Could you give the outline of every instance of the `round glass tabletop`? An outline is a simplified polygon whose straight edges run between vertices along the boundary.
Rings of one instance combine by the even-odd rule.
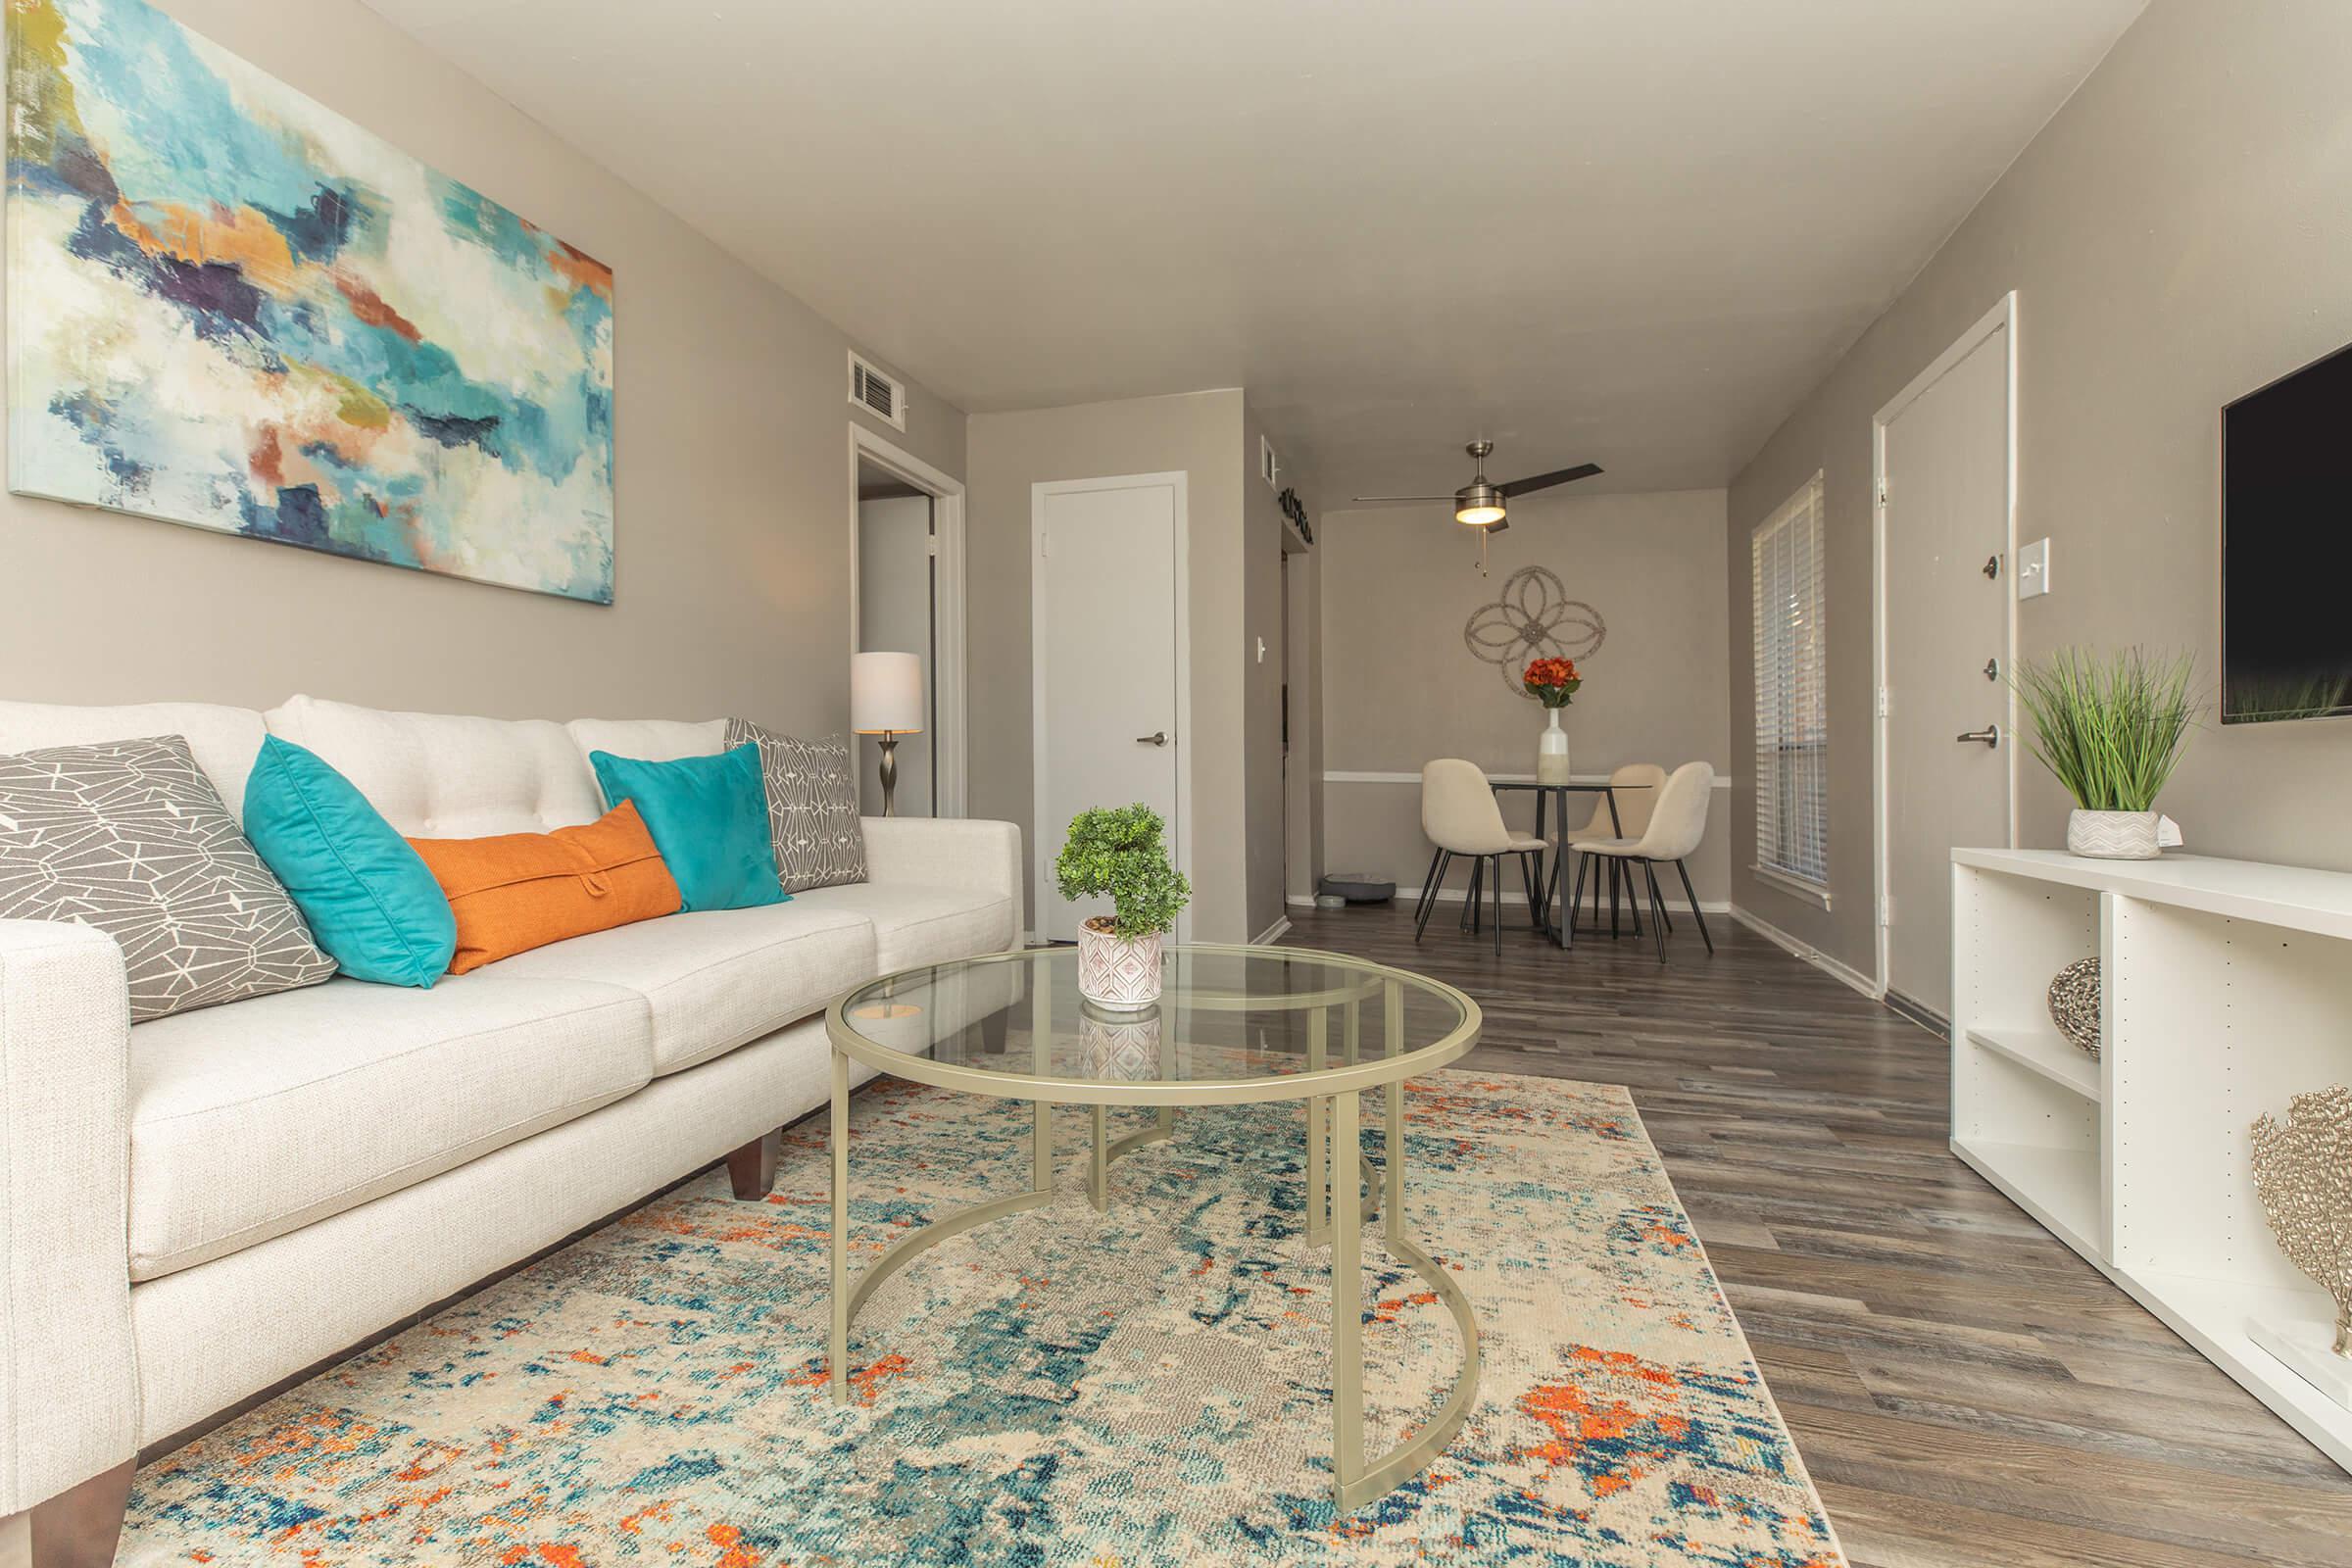
[[[1426,977],[1348,956],[1300,949],[1179,945],[1167,949],[1162,997],[1139,1011],[1105,1009],[1079,996],[1075,948],[1043,948],[903,971],[847,993],[828,1010],[828,1032],[835,1048],[882,1072],[1004,1098],[1100,1104],[1204,1104],[1316,1097],[1381,1085],[1447,1065],[1475,1045],[1482,1020],[1478,1005],[1460,991]]]

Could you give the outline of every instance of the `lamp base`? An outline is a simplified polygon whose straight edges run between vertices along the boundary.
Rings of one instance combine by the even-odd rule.
[[[885,817],[895,816],[895,790],[897,767],[895,755],[896,741],[895,735],[885,731],[879,740],[880,752],[879,776],[883,797],[882,813]]]

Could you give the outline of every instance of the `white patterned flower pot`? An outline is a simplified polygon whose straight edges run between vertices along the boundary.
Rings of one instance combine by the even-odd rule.
[[[1544,784],[1566,784],[1571,778],[1568,737],[1560,722],[1560,709],[1547,710],[1548,726],[1540,734],[1536,775],[1538,782]]]
[[[2070,814],[2067,833],[2067,850],[2081,857],[2117,859],[2149,859],[2158,858],[2160,846],[2158,836],[2159,813],[2152,811],[2113,811],[2075,809]]]
[[[1082,924],[1078,940],[1080,995],[1100,1006],[1114,1009],[1132,1009],[1151,1005],[1160,997],[1162,985],[1162,937],[1158,934],[1137,939],[1123,939],[1114,934],[1108,917],[1097,916]]]
[[[1098,1081],[1137,1082],[1152,1080],[1160,1075],[1163,1035],[1160,1009],[1152,1003],[1137,1008],[1107,1009],[1089,1001],[1081,1007],[1080,1034],[1088,1073]]]

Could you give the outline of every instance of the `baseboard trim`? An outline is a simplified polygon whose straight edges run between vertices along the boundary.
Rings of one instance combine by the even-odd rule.
[[[1292,920],[1286,915],[1280,917],[1263,932],[1251,939],[1250,946],[1270,946],[1291,929]]]
[[[1737,910],[1728,902],[1701,900],[1697,907],[1704,913],[1737,914]],[[1444,903],[1462,903],[1466,897],[1466,890],[1458,887],[1440,887],[1438,901]],[[1417,905],[1422,889],[1399,886],[1394,902]],[[1506,906],[1524,906],[1527,902],[1524,893],[1505,891],[1503,901]],[[1665,905],[1670,913],[1688,906],[1685,901],[1669,897]],[[1491,903],[1491,895],[1481,892],[1481,904]],[[1642,907],[1647,908],[1645,896]]]
[[[1819,968],[1860,994],[1874,1001],[1886,1001],[1886,995],[1874,980],[1839,960],[1797,939],[1743,907],[1734,905],[1728,910],[1734,918],[1795,956]]]
[[[1949,1019],[1936,1012],[1925,1004],[1890,989],[1882,998],[1885,1005],[1890,1010],[1936,1035],[1948,1039],[1951,1033]]]

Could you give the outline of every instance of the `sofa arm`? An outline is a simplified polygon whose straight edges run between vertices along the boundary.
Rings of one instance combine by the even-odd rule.
[[[122,952],[114,940],[93,928],[62,922],[0,920],[0,1516],[15,1514],[128,1460],[136,1449],[136,1384],[127,1271],[127,992]]]
[[[980,888],[1008,896],[1013,902],[1015,945],[1024,926],[1026,881],[1019,827],[1009,822],[988,820],[868,816],[860,819],[869,880],[876,883],[912,883]]]

